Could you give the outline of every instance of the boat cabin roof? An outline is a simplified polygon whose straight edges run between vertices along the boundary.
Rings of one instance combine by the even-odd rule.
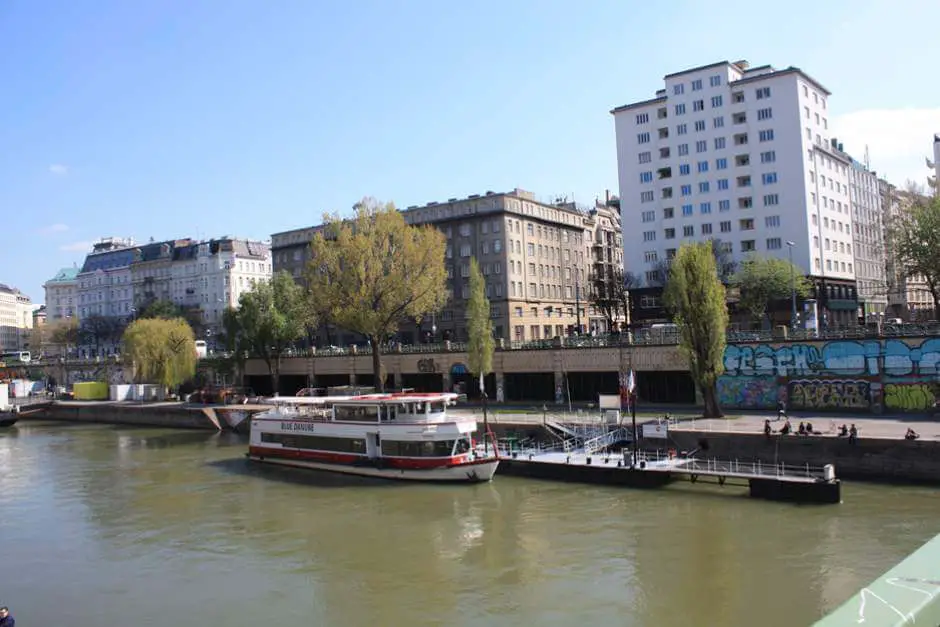
[[[414,403],[439,403],[452,404],[456,402],[458,395],[454,393],[399,393],[377,394],[379,393],[356,396],[348,398],[342,401],[337,401],[336,404],[351,405],[380,405],[385,406],[411,404]]]
[[[329,405],[350,400],[357,397],[347,396],[319,397],[308,396],[293,396],[289,397],[275,397],[264,399],[263,404],[270,405],[316,406]]]

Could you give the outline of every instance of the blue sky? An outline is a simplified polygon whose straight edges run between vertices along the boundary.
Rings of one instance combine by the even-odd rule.
[[[748,59],[753,65],[799,66],[832,90],[833,124],[849,151],[861,155],[867,142],[873,167],[897,182],[927,174],[923,161],[940,126],[940,83],[937,79],[939,4],[911,0],[793,1],[759,12],[752,1],[641,3],[633,1],[478,0],[471,3],[420,0],[333,2],[306,0],[6,0],[0,4],[0,210],[5,219],[0,257],[0,282],[16,285],[42,303],[42,283],[59,268],[81,262],[91,241],[111,235],[150,239],[236,235],[263,239],[273,232],[316,223],[325,211],[344,211],[366,194],[404,206],[491,190],[527,189],[544,198],[566,194],[586,203],[617,187],[613,121],[608,111],[616,105],[651,97],[667,73],[714,61]]]

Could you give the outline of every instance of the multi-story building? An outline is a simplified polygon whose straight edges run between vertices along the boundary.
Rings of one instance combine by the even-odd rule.
[[[614,108],[626,269],[643,278],[647,286],[661,285],[664,279],[662,269],[683,242],[717,239],[736,262],[752,254],[792,259],[813,281],[824,324],[848,323],[856,318],[857,304],[849,189],[850,161],[830,144],[828,121],[828,89],[798,68],[751,67],[744,61],[732,63],[724,61],[670,74],[654,98]]]
[[[933,170],[933,176],[928,178],[928,188],[932,189],[934,195],[940,195],[940,134],[935,134],[933,140],[933,161],[927,160],[927,164],[928,168]]]
[[[907,321],[934,320],[934,299],[923,278],[916,275],[909,276],[895,254],[890,229],[890,224],[917,202],[922,202],[927,200],[910,191],[899,190],[893,185],[879,178],[879,190],[881,194],[887,228],[886,244],[887,318]]]
[[[420,324],[401,329],[397,339],[405,344],[445,339],[463,340],[467,339],[466,304],[469,294],[470,259],[475,256],[485,277],[495,337],[516,341],[549,339],[576,331],[579,324],[582,332],[606,330],[606,323],[590,306],[590,283],[592,272],[622,267],[622,253],[619,218],[614,200],[588,209],[562,199],[550,203],[538,201],[532,193],[519,189],[504,193],[493,192],[403,209],[404,220],[411,225],[433,225],[447,237],[446,258],[450,299],[442,311],[426,316]],[[309,243],[320,226],[273,234],[274,271],[286,270],[299,280],[309,257]],[[355,343],[356,335],[330,328],[327,341],[342,344]]]
[[[54,277],[48,280],[44,285],[46,311],[48,320],[52,321],[67,318],[77,317],[78,311],[76,306],[78,302],[78,275],[80,270],[76,267],[60,269]]]
[[[858,296],[862,310],[861,313],[867,321],[877,320],[887,310],[888,298],[885,251],[884,209],[877,174],[864,164],[852,159],[852,165],[849,171],[850,199],[852,211],[852,241]],[[841,150],[841,145],[836,145],[837,149]]]
[[[19,290],[4,284],[0,284],[0,352],[8,352],[26,350],[29,342],[29,334],[32,328],[33,316],[33,306],[30,298]]]
[[[315,234],[323,230],[323,225],[310,227],[276,233],[271,236],[271,249],[275,272],[285,271],[292,275],[299,284],[304,282],[304,271],[310,256],[310,244]]]
[[[109,237],[102,239],[93,245],[93,249],[87,256],[77,276],[78,316],[80,324],[93,317],[116,318],[126,318],[132,316],[133,300],[133,288],[131,283],[130,266],[133,259],[135,245],[133,240]]]

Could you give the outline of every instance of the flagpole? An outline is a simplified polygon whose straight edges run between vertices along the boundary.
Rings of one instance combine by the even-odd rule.
[[[635,389],[635,383],[633,380],[633,373],[631,369],[631,382],[633,382],[633,389],[631,392],[631,404],[632,426],[633,454],[633,466],[636,467],[638,463],[638,441],[637,434],[636,411],[636,405],[637,395]]]
[[[484,376],[481,372],[480,377],[480,389],[482,398],[483,412],[484,438],[484,455],[488,457],[488,444],[489,432],[487,416],[487,399],[484,380]]]

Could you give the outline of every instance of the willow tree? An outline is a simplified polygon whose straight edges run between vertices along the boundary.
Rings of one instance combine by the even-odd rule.
[[[195,375],[197,358],[194,333],[190,325],[182,318],[169,319],[153,318],[136,320],[127,327],[123,334],[124,354],[134,366],[136,381],[158,383],[169,389],[175,388]]]
[[[280,271],[271,280],[258,282],[248,291],[241,294],[238,309],[225,314],[224,321],[227,341],[236,354],[236,363],[240,363],[238,355],[247,352],[262,359],[268,367],[274,394],[279,393],[280,370],[282,357],[292,344],[304,336],[311,317],[303,290],[287,272]]]
[[[425,314],[439,310],[446,302],[445,237],[433,227],[408,225],[393,204],[380,204],[372,199],[365,199],[356,205],[354,217],[348,220],[327,216],[325,229],[315,235],[311,243],[311,258],[307,270],[310,309],[318,318],[329,320],[341,328],[364,335],[370,341],[376,390],[383,391],[385,382],[382,373],[381,350],[405,322],[412,320],[420,322]]]
[[[492,372],[492,363],[495,346],[492,324],[490,317],[490,303],[486,295],[486,284],[476,259],[472,258],[470,262],[469,285],[470,296],[467,307],[468,323],[468,358],[470,372],[479,376],[481,393],[485,394],[484,382],[485,376]]]
[[[682,245],[672,262],[664,294],[665,304],[673,314],[680,333],[680,346],[688,357],[692,378],[702,391],[705,408],[704,417],[711,418],[723,416],[718,400],[716,387],[718,378],[724,371],[724,355],[728,317],[725,288],[719,277],[711,243],[703,242]]]
[[[940,317],[940,195],[929,198],[916,194],[912,190],[898,197],[903,208],[892,216],[889,231],[890,242],[902,274],[906,278],[924,281],[934,300],[935,317]]]

